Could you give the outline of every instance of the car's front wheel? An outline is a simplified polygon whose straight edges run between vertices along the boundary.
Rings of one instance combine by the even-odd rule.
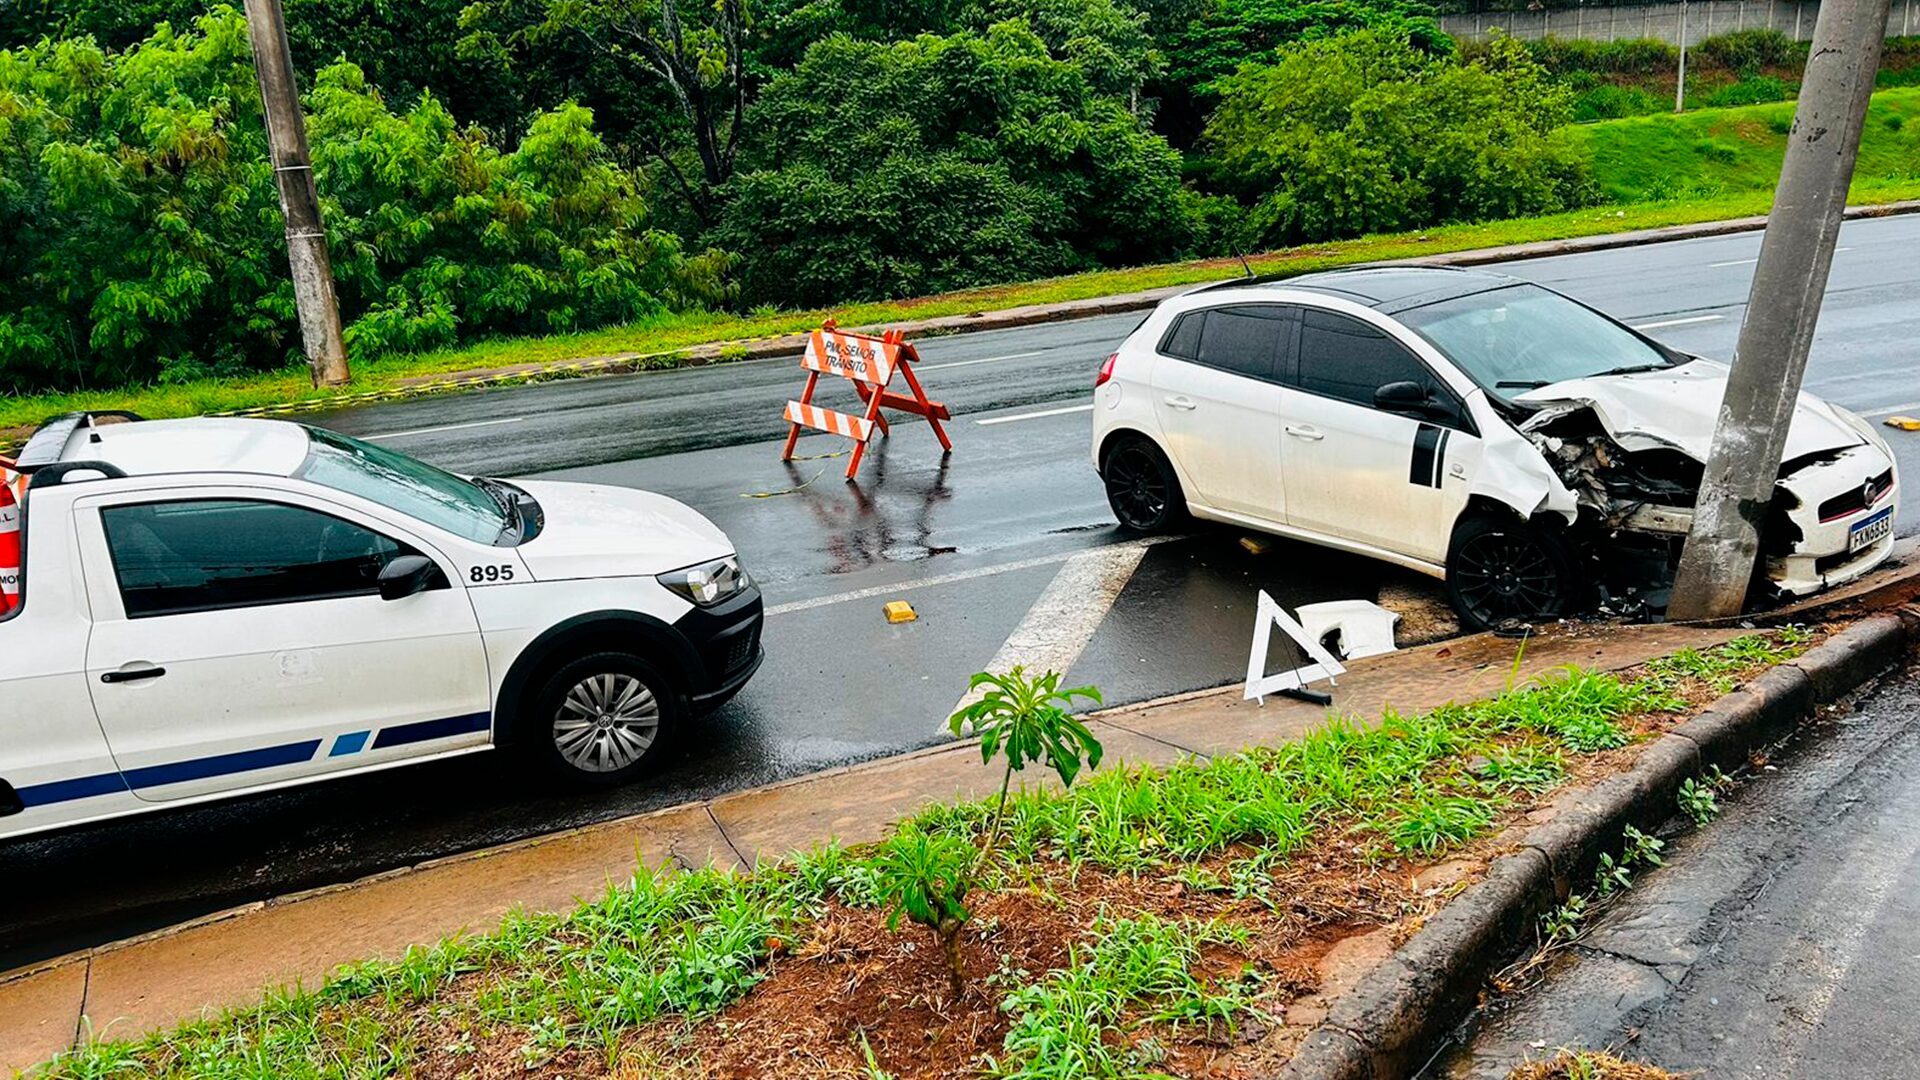
[[[605,651],[575,660],[554,671],[536,695],[528,726],[534,748],[550,771],[566,782],[585,787],[613,787],[638,777],[663,759],[683,713],[680,696],[663,676],[635,655]]]
[[[1588,589],[1570,547],[1558,533],[1515,517],[1478,514],[1464,519],[1454,530],[1447,567],[1446,585],[1450,601],[1466,630],[1490,630],[1510,621],[1530,622],[1576,614]]]
[[[1147,534],[1168,531],[1180,522],[1186,514],[1184,497],[1171,463],[1156,445],[1144,438],[1129,435],[1120,439],[1105,454],[1101,475],[1111,507],[1121,526]]]

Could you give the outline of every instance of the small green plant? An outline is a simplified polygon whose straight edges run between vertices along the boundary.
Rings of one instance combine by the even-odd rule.
[[[948,969],[950,988],[957,999],[965,990],[959,935],[970,915],[964,903],[973,886],[978,852],[972,845],[953,835],[930,834],[909,826],[898,832],[883,845],[877,865],[881,898],[888,911],[888,929],[897,929],[902,916],[932,931],[940,944]]]
[[[1697,826],[1705,826],[1717,817],[1720,812],[1716,794],[1711,784],[1703,784],[1692,778],[1687,778],[1680,787],[1677,800],[1680,810]]]
[[[1092,687],[1061,690],[1059,672],[1030,677],[1017,665],[1004,676],[982,671],[969,681],[969,693],[985,690],[979,699],[951,715],[949,727],[956,736],[971,732],[979,736],[983,764],[1004,757],[1003,775],[985,842],[977,849],[954,834],[924,831],[910,823],[885,844],[877,866],[879,895],[888,912],[889,927],[896,929],[902,916],[933,931],[947,963],[951,993],[958,999],[966,985],[959,938],[970,916],[966,902],[1001,836],[1013,774],[1034,763],[1044,763],[1069,787],[1084,768],[1098,768],[1104,748],[1090,730],[1068,711],[1077,699],[1101,702],[1099,691]]]

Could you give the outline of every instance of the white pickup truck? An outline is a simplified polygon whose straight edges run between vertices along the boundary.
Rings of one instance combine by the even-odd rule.
[[[258,420],[141,421],[124,413],[61,416],[35,433],[14,465],[26,478],[22,603],[0,619],[0,838],[509,745],[564,779],[591,786],[623,783],[658,762],[679,724],[730,699],[761,664],[762,599],[725,535],[694,510],[662,496],[620,488],[460,477],[380,447],[307,426]]]

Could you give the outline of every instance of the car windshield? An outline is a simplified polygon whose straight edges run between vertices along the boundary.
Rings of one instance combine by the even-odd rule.
[[[512,524],[511,515],[493,495],[475,483],[405,455],[329,431],[309,427],[311,450],[296,476],[333,489],[357,495],[471,541],[494,544]]]
[[[1447,300],[1401,312],[1396,317],[1439,349],[1479,384],[1503,398],[1570,379],[1671,367],[1677,360],[1613,320],[1552,291],[1530,284],[1516,285]]]

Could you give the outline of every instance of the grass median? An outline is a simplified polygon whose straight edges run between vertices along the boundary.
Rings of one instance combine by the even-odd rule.
[[[1395,946],[1485,864],[1497,833],[1564,786],[1624,769],[1641,743],[1725,689],[1803,650],[1810,635],[1789,629],[1677,654],[1622,675],[1563,669],[1489,700],[1385,718],[1371,728],[1335,719],[1295,743],[1163,768],[1117,767],[1063,787],[1022,788],[1006,800],[934,806],[898,826],[889,841],[857,849],[828,847],[749,871],[646,872],[568,915],[515,915],[494,934],[466,937],[342,971],[324,986],[138,1041],[94,1044],[48,1065],[48,1077],[765,1076],[806,1068],[808,1075],[878,1077],[1101,1077],[1276,1070],[1312,1024],[1337,955]],[[963,989],[951,991],[946,958],[925,934],[884,916],[900,866],[941,845],[987,853],[958,952]]]

